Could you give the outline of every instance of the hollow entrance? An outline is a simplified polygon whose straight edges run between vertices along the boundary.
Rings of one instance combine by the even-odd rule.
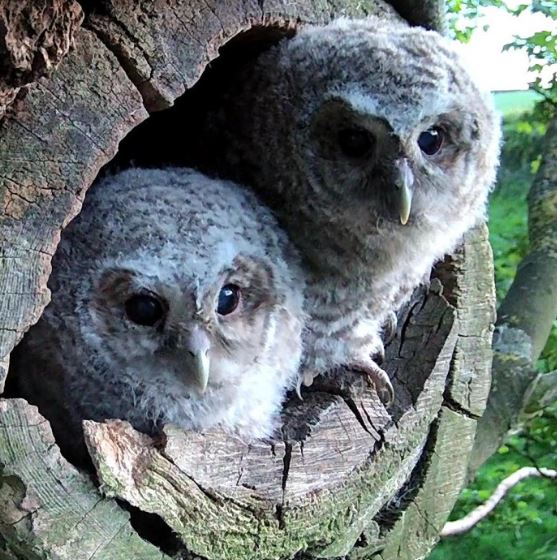
[[[196,163],[190,154],[198,151],[197,139],[203,124],[204,115],[216,105],[221,84],[225,84],[229,79],[260,54],[282,40],[294,36],[295,30],[291,27],[274,27],[257,26],[238,34],[219,49],[219,56],[208,65],[196,84],[177,99],[173,107],[155,113],[129,133],[120,144],[118,153],[103,171],[110,172],[133,166],[141,167],[186,166],[197,167]]]
[[[177,100],[172,108],[156,112],[130,132],[121,142],[116,156],[101,169],[97,178],[131,167],[196,166],[189,154],[197,151],[196,141],[203,122],[203,116],[216,105],[220,86],[266,49],[295,34],[293,27],[274,27],[257,26],[238,34],[219,49],[219,56],[208,65],[196,84]],[[412,363],[424,346],[430,343],[426,333],[419,344],[412,340],[407,346],[407,355],[400,357],[400,340],[395,337],[387,348],[387,365],[397,389],[398,400],[387,415],[376,402],[365,382],[357,372],[339,374],[336,378],[319,379],[305,391],[305,401],[301,403],[296,395],[291,394],[285,403],[285,421],[282,435],[286,441],[304,442],[319,430],[330,429],[329,420],[322,422],[322,415],[334,410],[339,416],[339,422],[357,425],[358,438],[373,436],[372,448],[376,451],[382,446],[380,432],[401,418],[404,412],[418,401],[430,370],[418,372]],[[427,293],[422,290],[417,293],[413,299],[400,313],[399,335],[412,325],[415,316],[421,312]],[[9,398],[20,396],[14,376],[10,371],[6,393]],[[352,469],[366,457],[369,451],[365,449],[364,455],[354,455]],[[18,367],[18,347],[13,352],[12,370]],[[284,486],[290,463],[285,460],[284,480],[280,484]],[[415,372],[413,383],[405,382],[410,372]],[[375,414],[370,415],[366,407],[373,409]]]
[[[414,408],[425,409],[444,383],[446,372],[437,362],[445,340],[451,330],[450,315],[439,295],[420,292],[407,308],[401,312],[399,334],[387,349],[387,368],[395,380],[398,400],[388,417],[357,373],[342,373],[337,380],[317,383],[305,393],[303,403],[294,396],[286,402],[282,439],[271,443],[264,441],[248,446],[214,435],[207,436],[195,434],[185,438],[175,433],[165,434],[166,440],[159,442],[162,457],[177,466],[173,473],[191,481],[204,492],[208,512],[216,503],[224,507],[248,502],[242,513],[258,527],[266,523],[270,526],[267,544],[290,539],[299,550],[309,539],[318,549],[325,532],[339,511],[353,512],[356,503],[369,519],[372,505],[384,502],[407,477],[421,441],[427,437],[427,427],[436,413],[433,409],[420,417],[421,426],[411,414]],[[220,56],[210,64],[196,85],[177,100],[173,108],[153,114],[125,137],[116,156],[100,171],[99,176],[134,165],[143,167],[182,166],[191,164],[187,155],[190,147],[195,143],[203,112],[209,110],[214,100],[213,92],[253,56],[293,33],[292,29],[257,27],[238,35],[220,49]],[[292,516],[323,497],[319,523],[315,534],[296,534]],[[255,538],[254,549],[259,547],[259,535],[246,532],[242,538]],[[237,536],[225,534],[221,538],[232,546]],[[11,374],[9,396],[17,396]],[[212,472],[208,473],[202,467],[206,461],[212,461]],[[432,371],[435,380],[426,388]],[[187,496],[188,486],[178,488]],[[399,469],[403,458],[407,460],[404,469]],[[327,495],[335,495],[334,503],[327,499]],[[192,518],[196,511],[194,506],[188,513]],[[207,449],[220,451],[210,456]],[[135,464],[148,469],[139,459]],[[166,511],[154,512],[162,516]],[[285,536],[290,530],[294,536]]]

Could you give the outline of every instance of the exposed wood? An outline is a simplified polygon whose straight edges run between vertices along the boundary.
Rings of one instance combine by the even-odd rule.
[[[143,96],[145,105],[151,112],[171,106],[176,98],[193,85],[209,62],[217,57],[219,48],[228,39],[253,27],[262,26],[294,30],[299,23],[321,23],[329,20],[332,15],[362,16],[368,14],[376,14],[385,17],[395,17],[395,12],[382,0],[362,2],[354,0],[339,2],[332,0],[309,2],[301,0],[254,0],[227,2],[209,1],[164,0],[157,3],[156,11],[150,2],[138,2],[134,0],[106,0],[102,10],[87,17],[86,26],[93,30],[114,53]]]
[[[60,454],[48,423],[35,409],[19,399],[0,400],[0,535],[0,558],[4,552],[20,560],[46,558],[54,560],[71,560],[97,558],[120,560],[162,560],[167,557],[155,547],[140,539],[129,523],[128,515],[112,501],[101,498],[89,478],[75,469]]]
[[[364,533],[350,555],[350,560],[363,560],[378,552],[382,560],[425,558],[437,541],[438,535],[466,481],[469,452],[473,444],[479,408],[488,396],[490,373],[490,334],[493,327],[493,313],[495,297],[491,268],[481,256],[490,254],[486,227],[481,227],[466,235],[463,246],[444,264],[437,267],[433,274],[445,282],[444,293],[457,309],[457,337],[443,403],[436,421],[431,426],[426,447],[410,479],[399,491],[395,499],[382,510],[375,520],[381,532],[377,535],[373,525]],[[468,336],[478,330],[484,336]]]
[[[481,416],[485,408],[490,388],[490,374],[492,359],[492,342],[493,324],[495,320],[495,295],[492,251],[489,244],[487,226],[481,226],[467,234],[465,242],[452,257],[447,258],[445,264],[437,268],[437,275],[444,283],[446,287],[445,295],[456,308],[459,325],[459,335],[453,359],[452,372],[446,395],[447,401],[463,413],[477,419]]]
[[[86,190],[94,180],[101,166],[115,154],[119,140],[136,124],[147,117],[140,96],[112,55],[91,32],[83,30],[77,34],[75,50],[69,54],[51,79],[43,79],[30,86],[25,99],[19,104],[17,113],[11,114],[4,119],[0,133],[1,166],[0,171],[0,264],[0,360],[5,360],[26,329],[37,320],[49,297],[46,284],[50,269],[50,260],[58,242],[61,229],[79,210]],[[0,390],[4,381],[3,375],[0,379]]]
[[[380,520],[380,526],[385,534],[382,545],[378,546],[376,541],[367,537],[367,546],[359,548],[355,547],[353,553],[349,556],[349,560],[364,560],[370,558],[370,553],[377,552],[380,560],[412,560],[426,558],[438,539],[440,530],[448,517],[465,481],[467,463],[465,458],[459,460],[463,449],[468,449],[472,446],[475,427],[475,421],[443,406],[438,420],[433,427],[428,444],[428,453],[424,455],[424,460],[404,490],[408,495],[399,498],[407,503],[397,516],[394,506],[383,511],[386,521]]]

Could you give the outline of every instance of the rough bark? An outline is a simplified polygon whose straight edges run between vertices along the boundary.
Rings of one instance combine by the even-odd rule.
[[[103,10],[93,14],[88,19],[86,25],[96,33],[118,58],[122,66],[142,94],[145,105],[149,111],[167,108],[196,81],[207,64],[218,55],[218,49],[228,38],[257,26],[275,27],[284,31],[293,30],[298,23],[324,23],[333,16],[361,16],[371,14],[394,17],[394,13],[384,1],[361,2],[353,0],[338,2],[333,0],[312,2],[300,0],[249,0],[241,2],[189,2],[185,0],[163,0],[156,6],[156,13],[147,2],[116,1],[103,1]]]
[[[542,161],[528,196],[529,252],[520,265],[510,289],[499,309],[493,347],[494,353],[492,388],[485,413],[479,424],[475,444],[470,463],[471,477],[483,462],[496,451],[511,427],[517,423],[529,387],[536,379],[535,363],[546,342],[553,322],[557,314],[557,204],[557,112],[549,125],[546,133]]]
[[[86,190],[93,181],[102,165],[114,156],[120,138],[147,115],[138,92],[128,79],[115,58],[91,32],[82,29],[76,36],[76,48],[64,61],[51,79],[42,79],[30,86],[16,113],[6,116],[0,130],[0,237],[1,241],[0,302],[0,359],[5,360],[26,329],[37,320],[49,297],[46,283],[50,270],[50,261],[59,239],[60,231],[79,210]]]
[[[35,409],[19,399],[0,400],[0,558],[75,560],[79,558],[103,558],[163,560],[166,556],[138,536],[129,523],[127,514],[112,501],[101,497],[88,477],[78,471],[61,457],[48,423]]]
[[[120,423],[87,424],[87,438],[104,493],[158,515],[184,542],[183,555],[194,553],[209,558],[367,558],[376,551],[384,560],[424,557],[433,546],[461,488],[477,421],[487,397],[494,298],[490,260],[485,227],[468,235],[461,250],[437,269],[431,288],[419,291],[401,316],[397,335],[388,347],[386,365],[398,395],[396,404],[387,411],[357,375],[345,372],[341,379],[314,384],[301,403],[295,398],[286,406],[282,439],[246,446],[219,433],[188,434],[167,428],[165,441],[152,441]],[[0,192],[4,211],[0,218],[2,245],[0,276],[0,373],[7,371],[9,353],[27,328],[36,321],[48,299],[46,282],[61,230],[79,210],[86,191],[104,164],[114,156],[119,141],[151,112],[168,107],[198,80],[203,70],[228,40],[248,30],[252,48],[293,32],[301,22],[323,22],[337,15],[401,17],[382,0],[293,2],[285,0],[213,2],[104,0],[93,5],[75,39],[75,49],[67,54],[52,77],[38,79],[4,120],[0,132]],[[61,459],[43,420],[21,401],[3,400],[0,405],[0,498],[0,557],[45,558],[163,558],[162,553],[137,538],[127,524],[127,516]],[[397,2],[397,9],[415,24],[435,25],[440,3]],[[124,546],[135,547],[132,554],[122,552]],[[72,480],[70,493],[63,481]]]
[[[3,2],[0,6],[0,119],[22,87],[37,80],[59,64],[70,48],[74,37],[83,19],[83,13],[78,3],[73,0],[21,0],[17,2]]]

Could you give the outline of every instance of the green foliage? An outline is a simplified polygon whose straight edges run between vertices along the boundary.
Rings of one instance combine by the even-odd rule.
[[[553,481],[542,479],[527,479],[515,487],[489,517],[478,525],[467,534],[457,539],[444,541],[433,551],[429,560],[469,560],[469,558],[511,560],[557,560],[557,517],[555,509],[557,502],[557,486]],[[489,498],[499,482],[523,466],[533,464],[525,455],[533,450],[524,450],[525,442],[531,440],[519,434],[510,438],[508,445],[504,446],[483,466],[473,484],[462,492],[457,506],[451,515],[451,519],[459,519]],[[542,458],[537,457],[538,465],[554,468],[557,458],[555,447],[551,450],[544,444],[539,447],[544,449]],[[557,422],[557,410],[553,410],[553,427]],[[550,427],[546,424],[541,428],[542,432]]]
[[[516,486],[490,516],[464,536],[441,542],[431,555],[429,560],[467,560],[471,558],[511,560],[557,560],[557,485],[552,481],[541,479],[529,479]],[[489,211],[490,239],[494,253],[497,296],[499,302],[504,297],[515,275],[517,266],[528,250],[526,197],[538,166],[547,122],[539,111],[533,110],[521,115],[508,106],[503,124],[504,144],[497,188],[491,196]],[[523,466],[557,467],[557,402],[550,407],[531,415],[525,422],[520,432],[513,434],[506,443],[480,470],[472,485],[463,491],[450,519],[459,519],[487,500],[501,480]],[[538,364],[539,371],[551,371],[557,369],[557,321]],[[500,106],[501,101],[496,94],[496,103]]]
[[[527,232],[527,220],[525,211],[520,212],[526,208],[526,194],[525,183],[518,180],[508,184],[509,189],[504,192],[496,193],[492,196],[489,212],[489,221],[491,225],[490,235],[494,256],[497,296],[499,301],[508,290],[515,275],[517,266],[525,255],[528,247]],[[517,194],[509,197],[509,190]]]
[[[508,290],[516,273],[517,266],[528,251],[527,214],[527,196],[531,183],[540,161],[546,127],[546,123],[538,120],[535,113],[518,114],[510,107],[503,122],[503,136],[504,140],[497,186],[491,197],[489,209],[490,239],[494,255],[497,298],[500,302]],[[498,97],[502,94],[496,94],[496,104]]]
[[[497,92],[495,99],[496,108],[506,117],[513,116],[520,116],[526,111],[531,111],[534,107],[537,101],[541,101],[542,97],[539,93],[529,90],[523,90],[519,91],[505,91]]]
[[[504,115],[503,129],[504,143],[497,187],[491,197],[489,211],[490,239],[494,253],[497,298],[500,302],[512,283],[518,265],[528,250],[527,223],[527,195],[533,178],[539,166],[546,126],[557,103],[557,80],[555,70],[546,83],[541,80],[540,72],[545,65],[557,65],[557,24],[549,30],[540,31],[528,37],[518,37],[508,48],[524,49],[530,57],[530,68],[538,76],[530,86],[535,93],[526,96],[518,92],[496,95],[496,103]],[[468,533],[458,538],[441,542],[431,555],[430,560],[468,560],[472,558],[500,560],[557,560],[557,485],[552,481],[541,479],[529,479],[516,486],[491,515]],[[557,402],[550,407],[532,414],[526,419],[520,431],[512,435],[503,447],[480,469],[473,484],[462,492],[450,519],[459,519],[486,500],[501,480],[523,466],[557,468]],[[531,4],[522,4],[511,11],[504,1],[448,0],[449,20],[456,38],[466,41],[477,26],[482,6],[498,6],[518,14],[529,8],[557,20],[557,2],[553,0],[534,0]],[[557,320],[537,365],[539,372],[557,371]]]
[[[481,21],[481,8],[488,6],[505,7],[504,0],[447,0],[447,17],[449,28],[454,38],[465,43],[469,41],[474,31],[478,26]]]
[[[541,355],[537,362],[537,369],[542,372],[548,372],[557,370],[557,321],[554,321],[551,334]],[[557,434],[556,430],[554,434]]]
[[[535,79],[530,85],[531,89],[541,94],[544,99],[540,104],[539,109],[551,113],[557,103],[557,25],[551,25],[550,29],[538,31],[526,37],[515,37],[513,42],[505,46],[505,49],[522,49],[529,55],[529,70],[534,73]],[[533,12],[538,12],[553,20],[557,21],[557,2],[553,0],[533,0],[531,7],[527,4],[522,4],[512,12],[518,14],[530,7]]]

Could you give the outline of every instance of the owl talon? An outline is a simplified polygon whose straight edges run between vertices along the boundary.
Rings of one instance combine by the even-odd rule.
[[[376,393],[381,401],[385,406],[389,406],[394,402],[395,392],[389,377],[385,371],[375,364],[366,365],[361,365],[353,366],[352,368],[365,374],[368,380],[374,385]]]

